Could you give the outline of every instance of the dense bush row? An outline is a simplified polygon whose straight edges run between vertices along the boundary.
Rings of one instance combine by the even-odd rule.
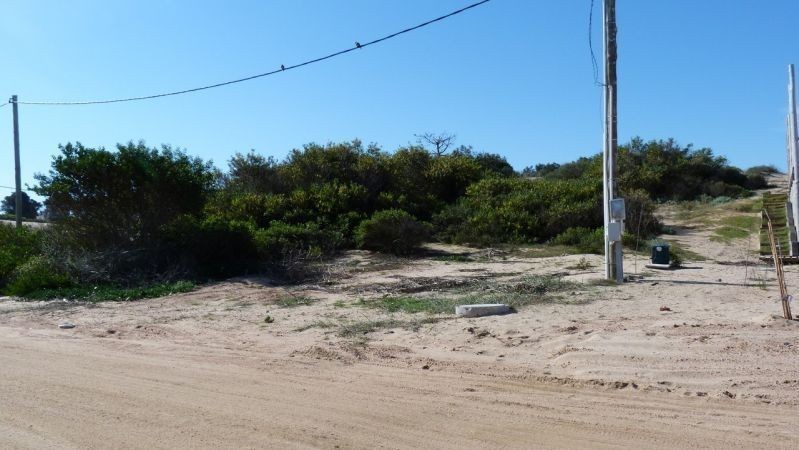
[[[628,144],[619,146],[617,157],[618,173],[618,186],[622,195],[634,191],[645,191],[650,199],[657,201],[675,200],[679,201],[696,199],[703,195],[712,197],[725,196],[734,198],[748,195],[748,190],[766,187],[765,175],[777,170],[769,166],[753,167],[745,172],[728,164],[726,158],[714,155],[710,148],[693,149],[691,145],[683,147],[673,140],[655,140],[646,142],[639,138],[634,138]],[[598,154],[591,157],[585,157],[573,162],[561,165],[555,163],[541,164],[525,169],[525,175],[550,179],[598,179],[602,177],[602,155]]]
[[[168,147],[153,149],[141,144],[119,145],[115,151],[87,148],[79,144],[62,146],[48,174],[37,175],[36,192],[46,199],[45,206],[53,224],[43,231],[0,229],[0,290],[21,295],[35,290],[88,283],[131,285],[182,278],[209,279],[265,270],[293,277],[308,263],[345,248],[360,248],[408,255],[427,239],[479,245],[555,242],[589,252],[601,252],[601,163],[598,157],[584,158],[569,164],[540,164],[519,177],[501,155],[476,153],[465,146],[442,156],[413,145],[390,153],[354,142],[323,145],[311,144],[290,153],[282,162],[252,153],[234,155],[225,174],[204,161]],[[672,141],[634,141],[620,150],[620,188],[627,201],[627,229],[643,236],[658,230],[653,201],[690,199],[704,195],[737,197],[764,182],[762,169],[743,174],[706,149],[681,148]]]

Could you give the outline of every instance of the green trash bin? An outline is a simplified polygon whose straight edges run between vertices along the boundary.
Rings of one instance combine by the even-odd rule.
[[[669,244],[654,244],[651,249],[651,260],[652,264],[665,265],[670,265],[670,259]]]

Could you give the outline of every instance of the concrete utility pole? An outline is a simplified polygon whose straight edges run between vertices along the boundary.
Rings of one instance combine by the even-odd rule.
[[[799,133],[797,130],[797,119],[795,89],[795,77],[793,64],[789,64],[788,69],[789,80],[788,91],[788,104],[789,108],[788,112],[787,125],[788,156],[790,165],[788,171],[790,175],[789,196],[791,220],[794,227],[791,234],[792,240],[790,247],[790,256],[797,256],[799,253],[799,248],[794,244],[799,226]]]
[[[15,200],[15,209],[16,227],[18,228],[22,226],[22,203],[21,184],[20,161],[19,129],[18,122],[18,112],[17,95],[12,95],[11,100],[13,111],[13,123],[14,145],[15,169],[15,187],[16,191]]]
[[[623,282],[622,250],[621,238],[623,214],[621,218],[617,217],[619,210],[611,207],[615,194],[616,157],[618,141],[617,132],[617,81],[616,74],[617,52],[617,33],[615,0],[604,0],[604,81],[604,99],[605,117],[603,156],[603,193],[605,236],[605,274],[607,279]],[[623,213],[623,205],[620,211]],[[619,201],[613,204],[618,205]]]

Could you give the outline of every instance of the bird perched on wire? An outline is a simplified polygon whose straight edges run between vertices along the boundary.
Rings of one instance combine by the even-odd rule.
[[[282,64],[281,63],[280,68],[281,70],[285,70],[285,66]]]
[[[356,41],[355,44],[356,48],[360,48],[362,47],[360,43]]]

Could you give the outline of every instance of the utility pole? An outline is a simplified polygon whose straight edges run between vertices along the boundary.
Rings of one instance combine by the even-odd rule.
[[[790,174],[789,197],[791,217],[790,218],[793,223],[793,231],[790,235],[793,239],[790,243],[790,255],[795,257],[799,253],[799,249],[795,243],[796,238],[799,225],[799,178],[799,149],[797,123],[794,65],[789,63],[788,68],[789,81],[788,90],[788,109],[787,127],[789,167],[787,172]]]
[[[15,200],[15,209],[16,227],[18,228],[22,226],[22,203],[21,184],[20,161],[19,129],[18,122],[18,112],[17,95],[12,95],[11,100],[13,111],[13,123],[14,145],[15,171],[15,187],[16,191]]]
[[[605,119],[603,157],[603,195],[605,236],[605,274],[607,279],[619,282],[623,281],[622,251],[621,237],[624,206],[623,203],[614,202],[616,182],[616,157],[618,141],[617,132],[617,81],[616,74],[617,52],[617,33],[615,0],[604,0],[603,14],[604,18],[604,99]],[[620,210],[616,207],[621,204]]]

